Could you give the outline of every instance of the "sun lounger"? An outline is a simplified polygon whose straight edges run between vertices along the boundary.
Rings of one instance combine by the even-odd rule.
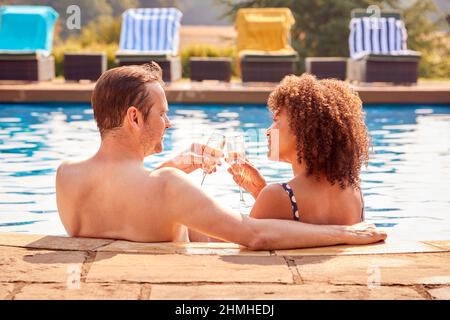
[[[421,54],[418,52],[407,50],[406,42],[407,38],[407,31],[399,13],[397,12],[382,12],[380,18],[372,17],[364,10],[354,10],[352,13],[352,19],[350,23],[349,48],[351,57],[348,62],[348,67],[347,72],[349,81],[363,82],[412,83],[416,83],[418,75],[418,66]]]
[[[66,52],[64,55],[64,76],[66,81],[73,81],[88,80],[95,81],[106,71],[107,67],[107,58],[105,52],[95,53],[72,53]]]
[[[309,57],[305,59],[305,68],[306,72],[315,75],[319,79],[333,78],[340,80],[346,80],[347,64],[347,58],[343,57]]]
[[[231,58],[209,57],[193,57],[189,59],[190,73],[190,78],[192,81],[215,80],[226,82],[230,82],[232,74],[232,63]]]
[[[54,26],[58,15],[55,10],[50,7],[42,6],[4,6],[0,8],[0,80],[39,81],[52,80],[55,75],[55,63],[54,58],[50,55],[52,48]]]
[[[298,60],[298,55],[290,45],[290,31],[295,21],[291,11],[287,8],[246,8],[238,11],[235,27],[238,33],[237,42],[240,71],[243,82],[279,82],[285,76],[289,74],[294,74]]]
[[[154,61],[159,64],[163,71],[163,80],[166,82],[172,82],[180,79],[182,70],[180,57],[178,56],[180,25],[182,14],[177,8],[142,8],[140,9],[132,9],[126,10],[123,14],[120,43],[120,49],[116,55],[116,59],[119,65],[145,64]]]

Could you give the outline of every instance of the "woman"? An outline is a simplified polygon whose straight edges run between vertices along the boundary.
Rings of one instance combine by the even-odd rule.
[[[270,218],[295,220],[307,223],[322,224],[352,225],[364,220],[364,205],[360,185],[360,171],[362,164],[368,164],[369,135],[365,125],[361,99],[352,91],[346,83],[336,80],[317,80],[313,75],[305,74],[301,76],[287,76],[270,95],[268,105],[273,115],[273,123],[267,131],[269,143],[269,159],[291,163],[294,177],[286,183],[267,185],[263,177],[249,161],[231,166],[229,170],[236,183],[253,195],[256,201],[250,215],[256,218]]]

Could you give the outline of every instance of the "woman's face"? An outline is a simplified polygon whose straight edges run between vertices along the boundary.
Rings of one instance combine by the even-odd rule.
[[[267,133],[269,144],[268,158],[271,160],[276,161],[288,162],[289,163],[296,158],[296,138],[290,129],[288,113],[286,108],[280,108],[278,112],[273,114],[273,121],[272,125],[268,128]]]

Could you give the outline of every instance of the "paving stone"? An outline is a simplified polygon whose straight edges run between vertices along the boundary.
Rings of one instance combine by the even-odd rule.
[[[432,289],[427,290],[434,299],[443,300],[450,300],[450,286],[440,288]]]
[[[328,282],[334,284],[355,284],[364,285],[368,284],[375,285],[378,283],[384,284],[399,284],[403,285],[422,284],[450,284],[450,253],[446,252],[438,253],[407,254],[342,256],[310,256],[296,257],[295,261],[302,280],[307,283],[314,282]]]
[[[0,300],[4,300],[12,293],[14,288],[14,284],[10,283],[0,283]]]
[[[379,254],[402,253],[434,252],[442,252],[447,250],[441,248],[417,241],[398,241],[400,240],[390,241],[388,240],[384,243],[379,243],[367,245],[354,246],[346,245],[333,246],[327,247],[313,248],[290,250],[279,250],[275,251],[276,255],[285,256],[323,255],[356,255]]]
[[[216,256],[202,255],[198,256],[180,255],[150,255],[128,254],[118,254],[107,252],[98,252],[95,260],[91,267],[87,277],[87,282],[114,282],[121,281],[163,283],[186,282],[233,282],[288,283],[292,282],[292,275],[283,258],[279,257],[239,256]]]
[[[28,284],[23,287],[18,294],[15,295],[15,300],[109,300],[135,300],[139,298],[141,287],[139,284],[108,284],[86,283],[80,283],[79,289],[73,287],[69,287],[65,284]]]
[[[136,253],[159,254],[174,254],[197,255],[240,255],[263,256],[270,256],[270,251],[252,251],[233,243],[155,243],[139,243],[119,240],[100,248],[96,251],[105,252],[117,252]]]
[[[0,246],[8,246],[55,250],[68,250],[81,251],[92,250],[113,242],[115,240],[103,239],[81,238],[76,238],[52,236],[23,234],[0,234]]]
[[[265,284],[257,285],[239,284],[237,285],[193,285],[189,286],[183,285],[152,285],[152,289],[150,299],[155,300],[177,299],[178,300],[201,300],[205,299],[218,300],[224,299],[239,300],[249,300],[253,299],[270,300],[284,299],[289,300],[330,299],[336,300],[357,299],[369,299],[373,300],[384,299],[409,299],[423,299],[414,289],[406,287],[383,286],[370,289],[365,286],[353,286],[349,285],[341,286],[336,286],[325,284],[282,285],[269,285]]]
[[[445,250],[450,251],[450,240],[444,240],[440,241],[426,241],[424,242],[430,245],[438,247]]]
[[[21,248],[9,247],[0,247],[0,282],[14,282],[18,281],[33,282],[66,282],[68,278],[69,273],[74,272],[78,272],[86,258],[87,254],[81,251],[60,251],[30,250]]]
[[[230,243],[172,243],[152,244],[96,239],[81,239],[27,235],[0,234],[0,300],[8,297],[14,288],[13,282],[27,282],[14,298],[23,299],[137,299],[144,288],[142,283],[153,283],[150,299],[378,299],[419,299],[423,297],[409,286],[417,284],[442,286],[427,290],[434,299],[450,299],[450,258],[449,241],[402,242],[398,240],[369,246],[345,246],[283,251],[276,253],[292,256],[303,284],[294,286],[292,274],[283,257],[270,255],[269,251],[255,252]],[[82,283],[79,291],[67,287],[80,270],[91,250],[99,251],[86,279],[88,283]]]

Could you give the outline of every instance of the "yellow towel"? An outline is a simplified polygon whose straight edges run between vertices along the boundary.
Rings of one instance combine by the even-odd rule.
[[[288,55],[296,52],[290,45],[290,32],[295,20],[289,8],[245,8],[238,10],[235,25],[237,32],[237,46],[238,54],[236,68],[237,73],[240,75],[240,60],[242,56],[247,54],[278,55]]]
[[[244,50],[273,51],[294,51],[290,45],[290,31],[295,21],[292,13],[289,8],[247,8],[238,10],[235,26],[238,32],[237,43],[237,47],[238,51]]]

